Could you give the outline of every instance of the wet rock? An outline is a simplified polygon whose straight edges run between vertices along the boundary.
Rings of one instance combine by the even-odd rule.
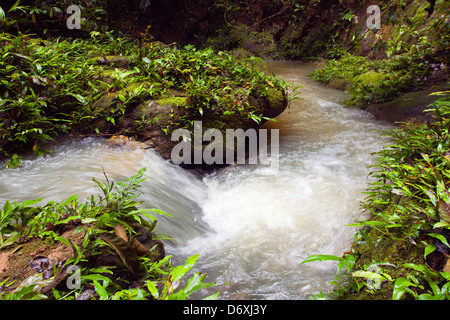
[[[75,299],[78,300],[85,300],[83,301],[89,300],[94,297],[95,298],[99,296],[96,293],[95,288],[90,288],[85,290]]]
[[[269,88],[266,93],[266,97],[264,99],[264,103],[262,109],[262,113],[264,117],[274,118],[283,113],[286,108],[288,104],[287,99],[285,93],[281,91],[274,88]]]
[[[365,110],[373,114],[378,120],[385,121],[392,123],[399,122],[422,123],[432,122],[436,120],[431,113],[425,113],[424,110],[431,109],[430,105],[440,97],[436,95],[429,95],[433,92],[438,91],[433,89],[419,91],[406,93],[401,97],[391,102],[386,103],[369,105]]]
[[[343,78],[345,79],[336,78],[334,79],[332,79],[327,85],[327,86],[340,90],[346,90],[351,84],[351,79]]]
[[[144,149],[148,147],[148,145],[144,143],[138,141],[132,140],[128,137],[124,135],[114,135],[109,138],[105,140],[105,145],[111,148],[119,148],[119,147],[124,149],[131,150]]]
[[[162,260],[165,256],[165,248],[163,242],[159,240],[155,239],[155,234],[144,227],[134,227],[135,231],[139,233],[135,238],[137,240],[146,248],[150,250],[151,254],[152,260],[157,261]]]
[[[170,140],[170,135],[164,131],[170,129],[175,130],[174,124],[180,121],[180,118],[188,115],[189,113],[184,105],[187,101],[187,97],[174,97],[174,99],[167,97],[158,100],[154,99],[144,101],[137,106],[132,117],[135,121],[138,140],[144,142],[147,146],[152,148],[165,159],[170,159],[172,149],[177,143]]]

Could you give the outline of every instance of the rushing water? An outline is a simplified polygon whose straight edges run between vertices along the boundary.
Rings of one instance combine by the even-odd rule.
[[[173,216],[158,216],[157,232],[169,235],[174,239],[166,242],[166,251],[174,256],[175,262],[182,263],[190,254],[201,253],[194,270],[208,273],[208,282],[215,282],[220,285],[200,295],[211,294],[221,290],[221,299],[306,299],[311,293],[329,289],[329,282],[335,275],[335,263],[314,263],[298,266],[302,260],[311,254],[330,254],[341,255],[351,244],[353,228],[344,226],[363,216],[359,204],[368,182],[368,167],[373,160],[371,153],[380,149],[382,140],[379,130],[389,129],[388,125],[374,120],[372,116],[362,111],[343,107],[339,102],[345,98],[345,93],[318,85],[306,76],[313,71],[313,66],[292,62],[268,62],[269,68],[280,77],[292,83],[302,83],[301,100],[295,102],[274,122],[266,123],[263,128],[280,130],[280,162],[277,174],[267,174],[266,167],[254,165],[229,167],[202,178],[164,161],[151,150],[132,150],[109,148],[100,140],[92,138],[62,143],[54,147],[52,154],[35,160],[26,160],[21,168],[0,171],[0,202],[10,199],[20,201],[29,199],[62,200],[75,193],[81,198],[100,193],[91,178],[103,178],[103,169],[110,179],[124,179],[137,173],[140,168],[147,167],[146,180],[142,185],[140,198],[148,208],[155,207]]]

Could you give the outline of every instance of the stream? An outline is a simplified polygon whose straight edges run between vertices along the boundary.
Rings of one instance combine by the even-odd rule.
[[[302,83],[301,100],[294,101],[288,109],[273,122],[266,123],[262,128],[279,130],[279,168],[277,174],[267,174],[266,167],[255,165],[232,166],[202,177],[169,163],[150,150],[131,150],[107,147],[101,139],[95,138],[63,141],[52,147],[51,153],[36,159],[24,160],[22,167],[0,171],[0,206],[7,200],[25,201],[29,199],[44,198],[43,204],[50,200],[60,201],[76,193],[80,199],[102,193],[91,178],[103,179],[103,169],[110,179],[122,180],[136,174],[140,168],[147,167],[139,198],[147,208],[157,208],[172,215],[158,216],[157,232],[171,236],[173,240],[165,240],[166,253],[173,255],[174,264],[182,263],[191,255],[199,253],[200,257],[193,270],[207,273],[206,282],[215,282],[219,286],[199,292],[194,299],[220,291],[219,299],[307,299],[313,293],[330,290],[329,281],[335,277],[336,263],[311,263],[299,266],[303,259],[314,254],[328,254],[341,255],[350,248],[354,229],[346,225],[364,216],[359,206],[368,181],[369,166],[374,159],[372,153],[380,149],[384,141],[380,131],[392,128],[389,124],[377,121],[373,116],[363,111],[345,107],[339,102],[347,96],[344,92],[325,87],[307,78],[314,69],[314,65],[287,61],[268,61],[267,66],[279,77],[291,83]]]

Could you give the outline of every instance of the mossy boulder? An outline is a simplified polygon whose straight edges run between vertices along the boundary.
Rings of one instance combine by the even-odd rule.
[[[377,231],[373,230],[368,235],[374,238],[380,239],[376,245],[367,242],[359,243],[355,243],[352,248],[352,251],[357,258],[357,263],[362,269],[365,263],[366,265],[379,263],[384,272],[390,275],[391,279],[397,279],[411,272],[411,269],[403,265],[407,263],[416,264],[426,264],[423,255],[423,250],[416,245],[409,242],[402,243],[391,238],[385,237]],[[394,281],[391,282],[383,281],[378,289],[373,291],[365,290],[361,290],[357,293],[345,294],[339,299],[346,300],[392,300],[394,285]],[[389,260],[389,264],[385,263]]]
[[[98,128],[100,132],[131,135],[151,147],[165,159],[170,159],[172,149],[179,141],[171,141],[171,134],[175,129],[183,128],[193,132],[193,121],[202,121],[204,130],[209,129],[219,129],[225,137],[226,129],[241,129],[245,130],[256,127],[265,122],[267,118],[275,118],[287,108],[288,100],[284,90],[269,85],[263,95],[252,94],[242,100],[238,93],[239,88],[222,96],[214,112],[210,107],[201,112],[192,106],[189,97],[180,92],[174,91],[169,94],[156,98],[143,94],[136,101],[133,105],[127,107],[121,115],[111,114],[111,110],[116,110],[116,105],[122,103],[121,98],[127,98],[131,92],[140,87],[149,88],[152,84],[145,82],[143,83],[133,83],[121,90],[114,92],[106,93],[97,100],[94,105],[94,114],[102,114],[103,116],[94,118],[88,127]],[[252,119],[251,114],[261,116],[261,123],[256,122]],[[110,121],[112,116],[115,121]]]
[[[327,85],[327,86],[340,90],[346,90],[352,84],[352,80],[347,78],[333,78]]]
[[[111,68],[119,68],[124,69],[130,66],[132,57],[121,56],[119,55],[108,55],[102,54],[99,52],[93,53],[95,56],[86,61],[90,64],[104,65],[107,66]]]
[[[186,107],[188,102],[188,97],[168,97],[157,99],[150,99],[140,102],[136,107],[133,112],[122,117],[121,121],[125,126],[129,132],[133,132],[139,140],[151,147],[166,160],[170,158],[172,148],[177,144],[170,140],[170,132],[178,128],[184,117],[190,115]]]
[[[235,97],[231,94],[223,96],[221,100],[223,104],[224,111],[228,110],[229,112],[223,112],[222,116],[213,116],[205,114],[200,114],[189,105],[190,99],[184,96],[169,96],[144,101],[138,104],[134,112],[131,116],[130,124],[137,124],[136,133],[139,140],[143,141],[153,148],[165,159],[170,159],[172,149],[179,141],[171,141],[171,132],[179,128],[184,128],[192,133],[193,129],[192,125],[193,121],[202,121],[203,132],[208,129],[219,129],[225,138],[226,129],[241,129],[245,130],[260,125],[248,116],[249,109],[243,112],[233,111],[233,107],[236,103]],[[274,88],[269,88],[264,97],[254,97],[250,96],[244,103],[248,103],[250,109],[256,114],[260,114],[264,117],[272,118],[281,114],[287,108],[287,98],[283,92]],[[185,123],[186,118],[192,119]],[[262,122],[267,121],[262,118]]]
[[[138,119],[148,119],[150,123],[155,124],[162,128],[165,128],[179,121],[181,116],[185,116],[189,114],[187,110],[184,105],[179,105],[176,103],[182,103],[181,100],[174,97],[170,103],[170,98],[166,98],[157,100],[151,99],[152,100],[147,100],[139,104],[136,109],[135,116]]]

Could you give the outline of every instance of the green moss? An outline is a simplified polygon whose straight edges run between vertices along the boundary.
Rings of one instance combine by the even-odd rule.
[[[116,92],[114,93],[109,93],[104,95],[96,101],[95,106],[94,113],[102,113],[107,111],[111,109],[113,105],[115,100],[118,96],[120,92]]]
[[[226,125],[224,122],[217,120],[213,120],[211,121],[207,121],[204,126],[204,129],[212,128],[214,129],[218,129],[220,130],[227,126]]]
[[[42,44],[34,39],[29,47],[24,38],[10,35],[6,38],[11,44],[6,47],[9,53],[2,56],[1,66],[12,66],[2,71],[7,77],[14,76],[14,81],[3,81],[1,91],[5,97],[3,105],[7,110],[20,109],[12,131],[10,117],[0,119],[0,127],[4,128],[5,135],[0,141],[0,154],[7,156],[16,150],[18,143],[24,149],[50,139],[58,134],[75,133],[133,132],[135,123],[141,127],[150,122],[173,127],[182,127],[196,119],[206,120],[217,119],[227,124],[229,119],[221,116],[233,113],[240,118],[244,129],[254,124],[248,122],[250,112],[262,107],[261,99],[255,106],[249,103],[249,97],[264,97],[266,87],[272,84],[284,91],[288,84],[262,72],[258,60],[254,57],[240,58],[224,52],[216,53],[211,49],[199,50],[192,46],[187,46],[183,49],[170,48],[156,42],[151,42],[140,48],[136,43],[109,39],[103,42],[89,40],[50,42]],[[233,92],[223,105],[218,102],[224,92],[231,88]],[[49,123],[48,116],[58,114],[56,123]],[[273,35],[269,32],[260,43],[269,41]],[[36,97],[44,102],[38,104],[32,103],[33,108],[29,108],[31,101],[36,101]],[[259,41],[256,34],[252,34],[252,43]],[[32,96],[25,87],[33,87]],[[39,134],[29,128],[39,128]],[[49,79],[59,79],[50,84]],[[157,102],[149,109],[150,102]],[[44,153],[36,147],[37,153]],[[41,76],[44,69],[46,77]],[[242,103],[237,106],[238,98]],[[245,31],[240,36],[245,37]]]
[[[157,99],[157,103],[162,106],[173,105],[171,106],[183,107],[187,107],[189,103],[189,101],[188,97],[177,97],[172,96],[168,97],[162,98],[158,100]]]
[[[233,95],[231,94],[225,94],[221,96],[218,104],[224,109],[227,110],[231,110],[235,103],[235,99]]]
[[[263,112],[263,117],[273,118],[282,113],[286,109],[288,102],[286,97],[282,91],[272,87],[268,87],[266,91],[265,98],[265,106]]]

